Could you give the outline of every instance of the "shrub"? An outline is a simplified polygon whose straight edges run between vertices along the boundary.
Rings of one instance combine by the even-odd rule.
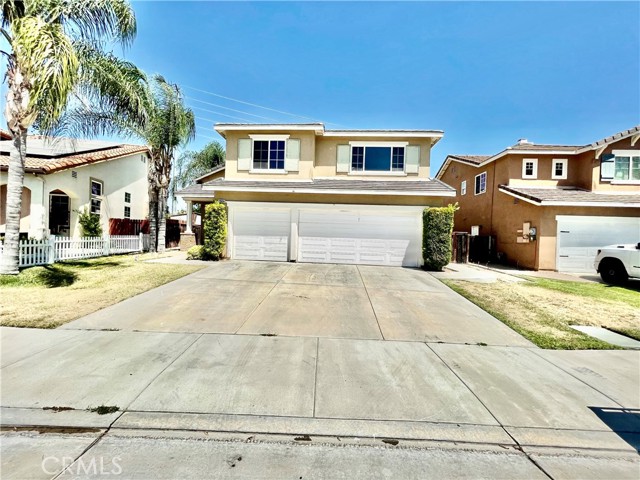
[[[78,220],[80,224],[82,232],[82,236],[97,237],[102,237],[102,228],[100,222],[100,216],[96,214],[89,212],[86,208],[81,211],[76,211],[78,214]]]
[[[216,202],[206,205],[204,219],[204,248],[211,259],[218,260],[222,257],[225,249],[227,234],[227,216],[226,205],[218,202]]]
[[[451,246],[454,218],[454,213],[458,209],[457,204],[445,207],[431,208],[425,209],[423,213],[423,253],[424,269],[435,271],[439,271],[450,262],[452,253],[452,244]]]
[[[207,251],[203,245],[196,245],[192,247],[187,251],[187,260],[209,260],[210,256],[208,255]]]

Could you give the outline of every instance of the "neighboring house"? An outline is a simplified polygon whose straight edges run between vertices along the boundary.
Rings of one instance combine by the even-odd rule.
[[[148,147],[90,140],[54,139],[36,135],[28,137],[23,194],[20,232],[30,237],[41,238],[50,234],[76,237],[81,235],[76,212],[86,210],[100,215],[103,231],[108,234],[110,218],[145,219],[148,215],[147,167]],[[9,161],[9,147],[12,140],[1,140],[0,145],[0,234],[4,233],[6,226],[7,173]]]
[[[217,124],[215,130],[226,139],[226,164],[223,177],[202,179],[177,194],[186,200],[189,212],[193,202],[225,201],[228,206],[228,231],[227,256],[234,259],[414,266],[421,265],[422,213],[425,207],[445,205],[451,201],[456,191],[441,182],[429,178],[430,152],[433,145],[443,136],[443,132],[430,130],[327,130],[322,123],[308,124]]]
[[[640,127],[636,127],[587,145],[578,146],[533,144],[523,140],[495,155],[449,155],[435,177],[457,189],[456,199],[460,207],[455,218],[455,230],[470,232],[475,225],[480,235],[494,235],[497,239],[497,251],[506,255],[507,261],[525,268],[564,271],[592,271],[597,247],[615,243],[635,243],[640,241]]]

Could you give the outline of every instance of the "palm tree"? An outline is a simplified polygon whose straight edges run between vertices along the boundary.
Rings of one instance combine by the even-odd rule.
[[[174,203],[176,199],[175,193],[178,189],[186,187],[194,182],[195,179],[209,172],[215,168],[225,163],[225,149],[218,141],[213,141],[204,146],[203,149],[198,151],[186,151],[177,159],[176,166],[176,172],[170,187],[170,194]]]
[[[123,117],[109,109],[87,109],[82,106],[67,115],[69,125],[77,136],[89,135],[93,132],[137,137],[149,145],[151,158],[148,169],[150,241],[150,251],[165,251],[166,215],[172,165],[177,147],[187,143],[195,137],[195,117],[193,112],[184,105],[184,98],[178,86],[168,82],[160,75],[154,75],[151,84],[147,86],[142,107],[144,111],[144,121],[131,117]]]
[[[162,76],[155,75],[152,93],[152,100],[148,113],[148,122],[143,131],[138,134],[145,139],[151,150],[151,161],[148,173],[149,191],[150,245],[153,252],[157,242],[157,251],[161,252],[165,250],[166,232],[166,218],[172,163],[174,159],[175,151],[179,146],[184,145],[194,138],[196,130],[194,112],[184,105],[184,99],[178,86],[167,82]],[[157,239],[155,234],[157,229]]]
[[[13,141],[8,172],[6,229],[0,274],[14,274],[18,272],[18,242],[27,137],[28,129],[34,126],[45,133],[53,131],[74,93],[86,104],[94,101],[100,109],[110,111],[121,118],[144,123],[146,82],[144,74],[133,65],[104,50],[105,46],[115,42],[127,47],[136,35],[135,15],[127,0],[0,0],[2,11],[0,31],[10,46],[9,52],[1,51],[7,60],[6,80],[8,89],[6,98],[5,117]]]

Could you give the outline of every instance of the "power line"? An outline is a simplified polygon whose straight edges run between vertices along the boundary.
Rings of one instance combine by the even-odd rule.
[[[278,120],[270,117],[266,117],[235,109],[227,107],[217,104],[209,102],[204,101],[187,96],[185,98],[190,100],[209,105],[228,110],[240,113],[259,118],[272,121],[278,121]],[[196,108],[201,108],[199,107],[193,107]]]
[[[250,120],[244,118],[226,114],[221,112],[211,110],[200,107],[194,106],[190,107],[192,108],[215,114],[234,119],[250,122]]]
[[[318,120],[313,118],[275,109],[252,103],[229,97],[215,93],[193,87],[187,85],[183,85],[183,87],[187,88],[221,98],[232,101],[251,106],[258,108],[260,108],[278,113],[300,118],[313,121],[314,122],[318,122]]]

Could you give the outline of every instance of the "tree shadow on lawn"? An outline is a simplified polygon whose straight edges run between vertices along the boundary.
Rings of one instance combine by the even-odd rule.
[[[73,284],[77,279],[78,275],[76,273],[54,266],[44,266],[41,271],[37,274],[38,283],[42,284],[48,288],[53,288],[69,286]]]
[[[121,267],[125,268],[131,266],[124,263],[112,261],[98,262],[94,262],[82,260],[69,260],[60,263],[62,265],[74,267],[87,268],[89,269],[98,270],[110,267]]]

